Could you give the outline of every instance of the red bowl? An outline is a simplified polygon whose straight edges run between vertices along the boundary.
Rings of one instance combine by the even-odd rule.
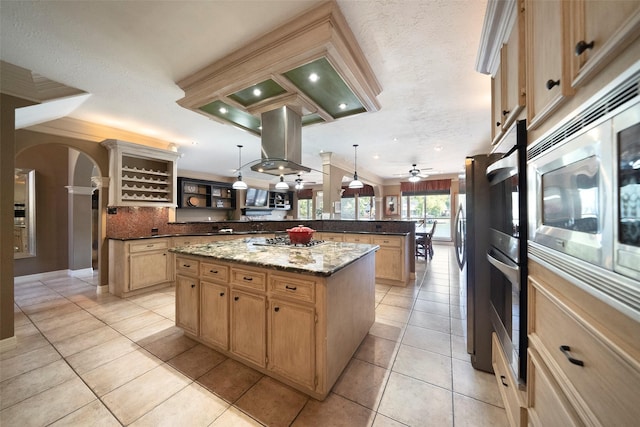
[[[310,242],[315,231],[308,227],[302,226],[304,225],[299,225],[299,226],[286,230],[288,234],[290,240],[292,244],[306,244]]]

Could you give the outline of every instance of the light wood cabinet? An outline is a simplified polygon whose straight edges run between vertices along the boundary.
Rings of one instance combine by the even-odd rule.
[[[177,202],[176,189],[176,178],[178,153],[118,140],[105,140],[101,144],[109,149],[109,176],[111,180],[109,188],[109,206],[136,206],[175,207]]]
[[[491,133],[492,141],[496,141],[502,136],[504,127],[503,106],[504,103],[502,85],[503,87],[502,72],[502,68],[500,65],[495,74],[491,79],[492,110],[491,111]]]
[[[525,106],[526,81],[525,78],[525,25],[524,0],[517,0],[516,14],[514,25],[506,42],[501,49],[501,65],[503,80],[501,117],[502,129],[506,131],[517,118]]]
[[[379,245],[380,249],[376,253],[376,259],[375,274],[377,283],[406,286],[409,279],[408,239],[403,236],[386,236],[374,235],[372,238],[372,244]]]
[[[372,240],[372,239],[371,235],[365,234],[349,233],[345,233],[343,239],[344,242],[354,243],[367,244],[371,244]]]
[[[540,408],[550,404],[549,394],[555,393],[562,396],[559,402],[568,401],[569,408],[555,408],[566,413],[568,418],[575,412],[581,423],[589,425],[634,425],[640,417],[640,409],[636,398],[640,392],[640,324],[586,293],[565,279],[529,261],[529,317],[528,332],[530,352],[533,356],[534,383],[529,382],[529,402],[535,425],[546,425]],[[543,376],[549,377],[536,382],[536,371],[539,379]],[[536,418],[542,420],[538,424]]]
[[[234,289],[231,291],[230,328],[230,351],[237,356],[254,364],[264,368],[266,365],[266,296]]]
[[[200,337],[205,343],[214,345],[226,350],[229,348],[229,290],[228,286],[201,280],[200,285]]]
[[[500,344],[497,334],[494,332],[492,335],[492,364],[500,393],[505,406],[508,420],[510,425],[514,427],[521,426],[523,427],[527,425],[526,393],[521,388],[514,376]]]
[[[117,296],[123,297],[137,293],[147,291],[156,287],[169,285],[173,279],[173,269],[168,252],[170,245],[170,238],[153,238],[128,241],[109,239],[109,292]]]
[[[178,275],[176,277],[176,287],[175,291],[176,297],[176,325],[188,332],[194,335],[198,335],[199,315],[199,293],[200,289],[199,279],[187,276]]]
[[[569,12],[570,2],[555,0],[544,1],[526,0],[526,34],[527,116],[529,128],[534,128],[551,115],[574,91],[571,85],[569,75],[569,66],[572,59],[567,49],[566,29],[569,28]]]
[[[587,0],[575,0],[570,2],[570,14],[572,18],[569,44],[573,58],[571,68],[572,86],[577,87],[585,84],[608,64],[632,42],[640,36],[640,3],[636,0],[599,1]]]

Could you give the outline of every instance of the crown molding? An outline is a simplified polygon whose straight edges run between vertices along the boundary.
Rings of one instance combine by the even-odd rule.
[[[475,70],[481,73],[494,76],[500,63],[500,49],[507,39],[515,22],[517,5],[520,0],[489,0],[487,5],[476,63]]]

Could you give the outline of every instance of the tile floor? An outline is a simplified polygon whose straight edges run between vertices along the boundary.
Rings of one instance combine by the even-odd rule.
[[[140,426],[404,426],[507,426],[506,414],[493,375],[473,370],[465,350],[464,323],[461,316],[457,266],[451,246],[436,246],[433,261],[417,260],[417,279],[407,288],[376,285],[376,322],[325,401],[317,401],[187,338],[174,324],[174,293],[171,288],[126,299],[96,293],[93,278],[62,277],[40,280],[17,280],[15,287],[15,326],[18,347],[0,354],[0,425],[25,427],[50,425],[107,426],[129,425]]]

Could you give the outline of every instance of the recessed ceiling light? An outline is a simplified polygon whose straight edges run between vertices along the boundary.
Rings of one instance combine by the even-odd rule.
[[[220,113],[222,114],[226,114],[228,111],[225,107],[221,107],[219,110]]]
[[[281,165],[279,166],[278,167],[279,170],[284,170],[284,166]]]
[[[264,172],[264,169],[263,168],[259,168],[258,171],[258,172],[262,172],[260,173]]]
[[[397,143],[398,142],[398,138],[393,138],[393,142]]]
[[[340,103],[339,106],[340,109],[342,110],[346,109],[347,105],[346,103]]]
[[[441,145],[436,145],[435,147],[434,145],[434,150],[439,152],[440,151],[444,150],[443,149],[443,146]]]
[[[311,73],[309,76],[309,80],[312,82],[314,82],[318,81],[319,77],[316,73]]]
[[[255,88],[253,91],[254,96],[258,97],[259,96],[261,95],[261,90],[259,88]]]

